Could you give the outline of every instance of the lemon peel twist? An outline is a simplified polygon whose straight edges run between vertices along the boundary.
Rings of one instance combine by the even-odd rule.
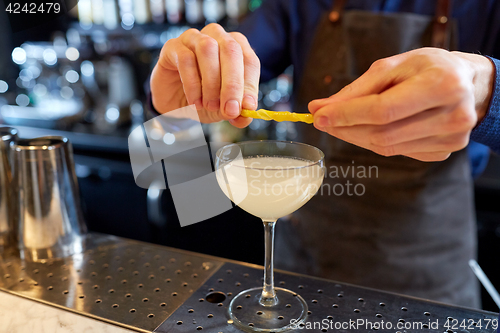
[[[298,113],[293,113],[286,111],[270,111],[262,109],[256,110],[257,111],[251,110],[243,109],[240,116],[253,118],[257,119],[270,120],[274,120],[278,122],[286,121],[297,122],[304,122],[309,124],[313,123],[313,115],[305,113],[304,114]]]

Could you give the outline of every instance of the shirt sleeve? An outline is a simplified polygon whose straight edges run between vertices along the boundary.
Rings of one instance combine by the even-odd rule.
[[[261,81],[267,81],[281,74],[291,63],[291,59],[289,49],[289,35],[288,30],[290,25],[288,15],[289,8],[284,1],[276,0],[267,0],[254,12],[247,17],[237,29],[247,37],[251,46],[254,50],[259,58],[261,63]]]
[[[488,146],[497,153],[500,153],[500,60],[488,57],[492,60],[495,67],[495,77],[493,90],[490,105],[485,117],[477,127],[472,131],[471,138],[473,140]]]

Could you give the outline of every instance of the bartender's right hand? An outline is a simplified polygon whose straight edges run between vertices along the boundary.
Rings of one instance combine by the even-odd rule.
[[[193,29],[187,30],[180,36],[166,42],[161,51],[159,59],[151,75],[151,82],[152,103],[156,110],[163,113],[189,105],[196,105],[201,122],[210,123],[228,119],[235,127],[245,127],[251,122],[250,118],[240,117],[241,108],[256,110],[257,104],[260,70],[260,62],[245,36],[237,32],[226,32],[219,24],[209,24],[200,31]]]

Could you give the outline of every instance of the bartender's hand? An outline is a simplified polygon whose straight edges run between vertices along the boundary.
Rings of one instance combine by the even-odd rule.
[[[494,76],[494,67],[491,61],[484,56],[457,52],[451,52],[434,48],[422,48],[375,62],[368,71],[355,81],[330,98],[312,101],[309,105],[310,112],[314,114],[314,126],[319,129],[343,140],[373,151],[384,156],[403,155],[424,161],[439,161],[448,158],[452,152],[462,149],[468,144],[471,131],[486,114],[492,91]]]
[[[227,33],[219,24],[209,24],[200,31],[190,28],[179,37],[166,42],[161,51],[160,58],[151,75],[152,104],[162,114],[189,105],[195,104],[202,122],[207,123],[228,120],[236,127],[246,127],[252,120],[239,116],[242,108],[256,110],[257,104],[260,70],[260,62],[244,35],[237,32]]]

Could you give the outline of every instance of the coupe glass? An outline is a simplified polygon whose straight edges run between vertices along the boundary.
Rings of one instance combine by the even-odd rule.
[[[265,240],[264,286],[245,290],[232,299],[229,306],[229,315],[235,325],[244,330],[255,332],[282,332],[290,329],[306,319],[308,309],[306,303],[300,295],[287,289],[274,287],[273,264],[274,230],[277,219],[294,212],[307,202],[320,188],[324,175],[324,154],[318,149],[312,146],[300,143],[277,141],[249,141],[224,146],[216,153],[216,176],[222,191],[237,205],[244,210],[262,219],[264,224]]]

